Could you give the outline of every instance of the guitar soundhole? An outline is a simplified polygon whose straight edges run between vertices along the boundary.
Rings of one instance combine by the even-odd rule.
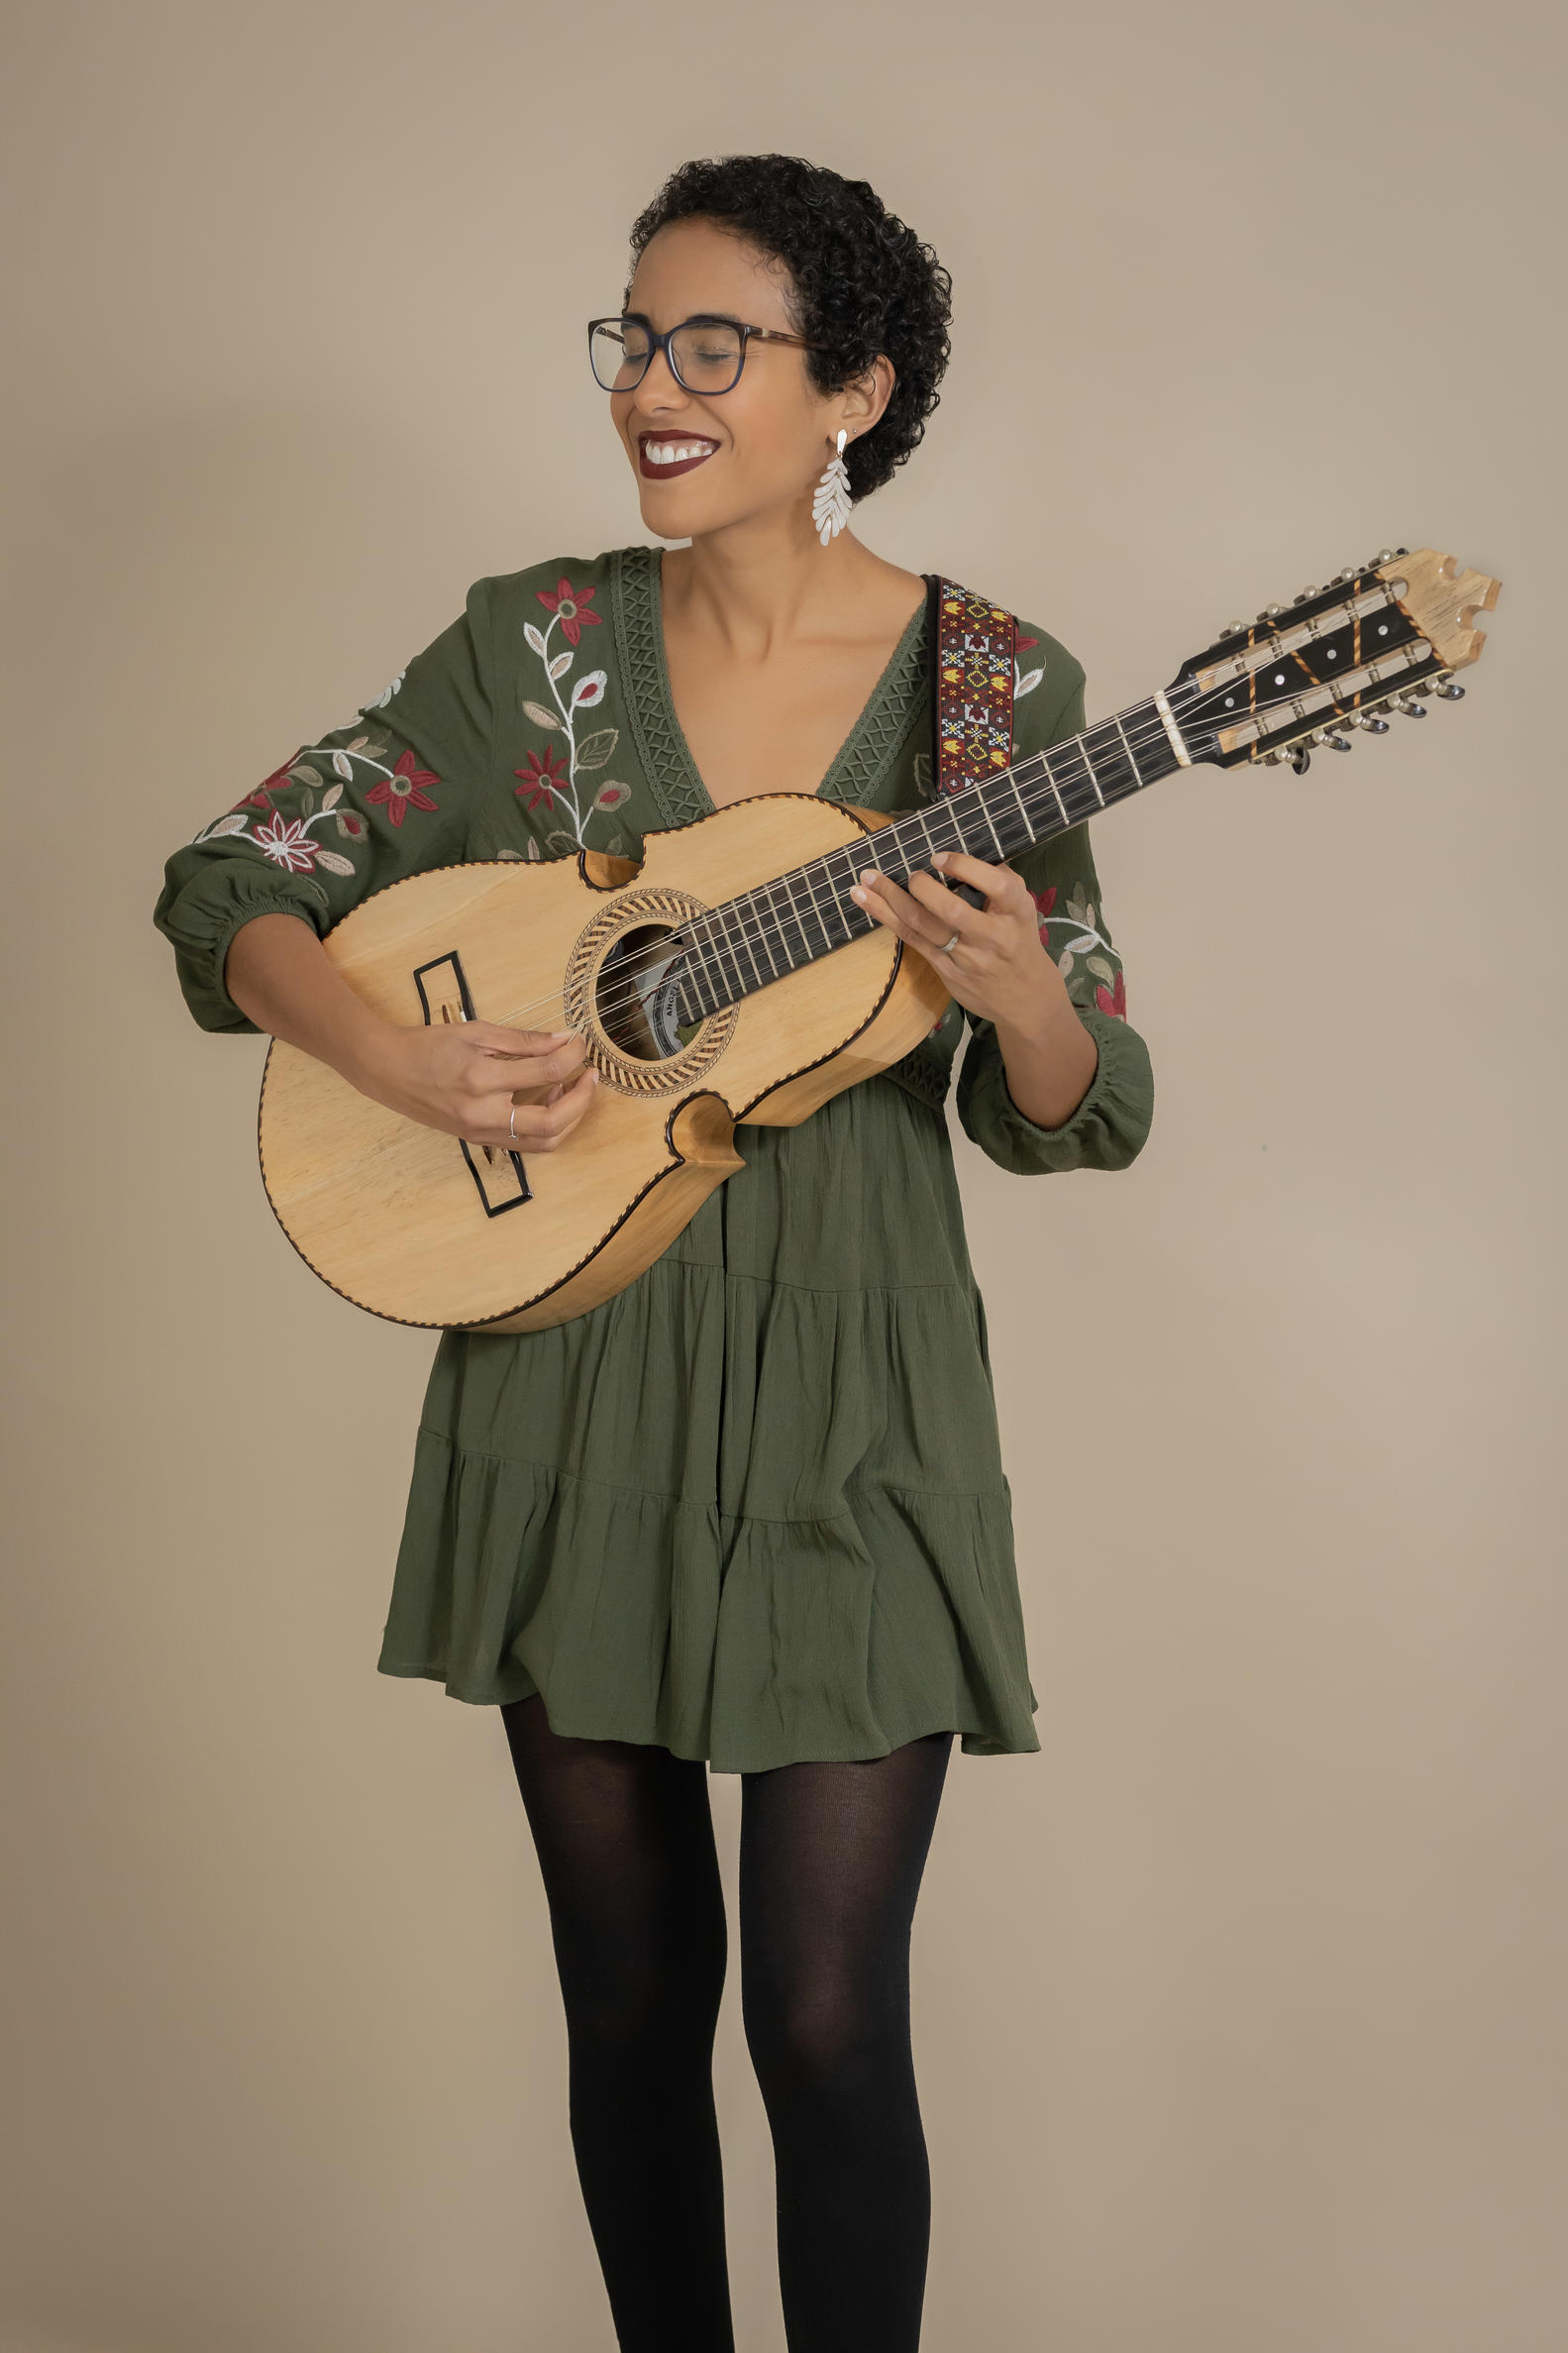
[[[695,1022],[680,1022],[679,997],[679,926],[710,912],[701,900],[673,886],[636,883],[616,893],[596,910],[568,953],[562,991],[565,1022],[584,1034],[588,1055],[609,1091],[634,1098],[668,1097],[699,1083],[714,1069],[734,1034],[739,1009],[730,1005]]]
[[[668,947],[674,926],[649,921],[628,929],[612,945],[599,966],[594,985],[594,1011],[600,1027],[610,1043],[632,1059],[645,1062],[665,1061],[680,1051],[698,1024],[688,1022],[683,1036],[679,1021],[679,948]]]

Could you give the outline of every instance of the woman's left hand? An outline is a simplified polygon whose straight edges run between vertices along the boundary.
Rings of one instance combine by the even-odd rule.
[[[936,852],[931,863],[954,881],[971,885],[985,895],[986,909],[976,909],[924,871],[911,874],[907,891],[873,867],[849,895],[923,956],[955,999],[975,1016],[991,1020],[1000,1031],[1027,1036],[1055,1023],[1070,1004],[1062,976],[1046,950],[1033,898],[1019,873],[1011,865],[993,865],[963,852]]]

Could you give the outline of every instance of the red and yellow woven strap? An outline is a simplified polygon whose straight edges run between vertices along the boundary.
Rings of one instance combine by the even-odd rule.
[[[1011,764],[1016,622],[1010,613],[949,580],[938,581],[935,712],[937,791],[953,795],[1004,770]]]

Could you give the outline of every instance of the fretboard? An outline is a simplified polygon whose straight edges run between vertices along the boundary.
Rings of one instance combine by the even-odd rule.
[[[994,777],[946,797],[686,921],[674,936],[685,949],[679,985],[679,1019],[694,1023],[878,927],[877,919],[848,896],[853,885],[871,867],[903,885],[940,850],[963,851],[990,863],[1010,862],[1035,845],[1131,797],[1181,765],[1156,698],[1152,696],[1043,753],[1030,755]]]

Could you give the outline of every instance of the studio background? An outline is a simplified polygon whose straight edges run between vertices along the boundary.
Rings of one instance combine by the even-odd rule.
[[[856,524],[891,560],[949,572],[1048,625],[1086,663],[1095,716],[1153,689],[1224,622],[1394,544],[1433,544],[1506,581],[1466,701],[1295,778],[1193,773],[1096,828],[1105,899],[1159,1089],[1151,1143],[1125,1175],[1013,1179],[954,1133],[992,1339],[1044,1752],[954,1763],[915,1925],[915,2039],[935,2196],[925,2343],[936,2353],[1557,2353],[1564,2340],[1564,1742],[1559,1437],[1562,16],[1546,6],[1376,8],[794,6],[154,4],[61,0],[12,20],[8,852],[11,1553],[0,1633],[8,1893],[3,2353],[610,2353],[612,2332],[566,2141],[566,2054],[544,1903],[497,1715],[373,1671],[432,1338],[350,1311],[295,1259],[261,1191],[253,1130],[264,1042],[197,1030],[150,915],[168,852],[429,642],[479,576],[647,537],[584,357],[582,321],[619,302],[629,219],[688,155],[784,148],[870,179],[954,271],[955,359],[924,448]],[[740,2347],[780,2353],[769,2139],[741,2039],[734,1959],[717,2058]],[[738,1782],[710,1780],[732,1899]]]

